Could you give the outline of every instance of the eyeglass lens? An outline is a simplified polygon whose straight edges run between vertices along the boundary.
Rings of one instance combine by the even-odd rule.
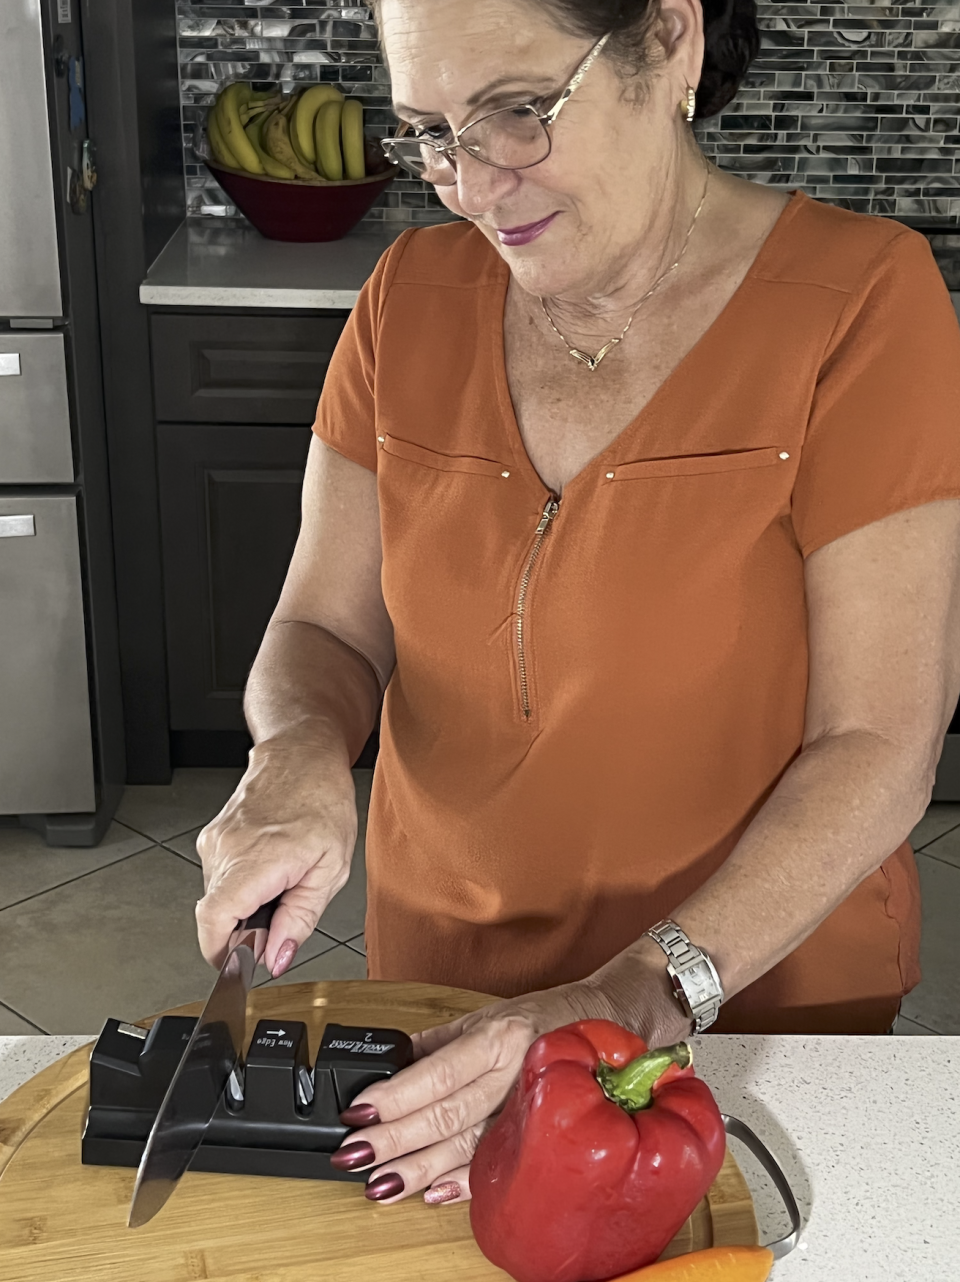
[[[550,138],[545,126],[532,107],[504,109],[482,118],[464,130],[460,137],[461,146],[480,161],[498,168],[517,169],[530,167],[546,159],[550,152]],[[395,155],[408,169],[439,185],[450,184],[457,180],[453,165],[446,155],[414,139],[400,139],[395,146]]]

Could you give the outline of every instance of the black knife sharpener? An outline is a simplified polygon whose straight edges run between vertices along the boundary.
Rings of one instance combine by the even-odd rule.
[[[315,1066],[310,1067],[306,1023],[284,1020],[260,1020],[243,1060],[228,1084],[189,1169],[210,1172],[365,1182],[370,1172],[340,1172],[328,1160],[350,1131],[338,1118],[366,1086],[393,1075],[414,1061],[410,1037],[400,1030],[326,1025]],[[149,1031],[108,1019],[92,1052],[90,1064],[90,1099],[82,1140],[83,1164],[138,1167],[157,1113],[195,1025],[195,1017],[162,1016]]]

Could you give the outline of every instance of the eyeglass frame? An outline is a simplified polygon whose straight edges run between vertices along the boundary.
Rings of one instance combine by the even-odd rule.
[[[532,103],[520,104],[517,108],[502,107],[476,118],[454,133],[451,143],[439,143],[424,136],[416,140],[423,146],[429,146],[440,156],[445,157],[454,174],[453,183],[437,183],[430,180],[434,186],[451,186],[456,183],[457,167],[453,153],[462,148],[474,159],[495,168],[515,171],[534,167],[548,158],[552,151],[552,137],[549,127],[553,125],[565,104],[579,87],[583,79],[604,48],[613,33],[608,31],[593,47],[579,65],[552,108],[546,114],[539,114]],[[548,141],[548,150],[541,159],[522,166],[503,166],[477,156],[461,143],[460,139],[466,131],[503,111],[517,110],[522,108],[531,111],[543,127]],[[392,156],[393,144],[403,139],[414,141],[405,131],[414,129],[413,125],[403,122],[395,135],[380,140],[385,156],[393,163],[400,167],[401,163]]]

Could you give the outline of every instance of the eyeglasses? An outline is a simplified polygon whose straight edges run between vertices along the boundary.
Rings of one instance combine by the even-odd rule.
[[[456,151],[463,148],[473,159],[496,168],[514,170],[530,168],[544,161],[552,153],[551,127],[610,38],[608,32],[597,43],[582,62],[550,111],[542,115],[533,104],[500,109],[479,118],[455,133],[446,124],[418,132],[409,123],[403,123],[393,137],[381,139],[381,144],[387,157],[413,174],[435,185],[452,185],[457,181]]]

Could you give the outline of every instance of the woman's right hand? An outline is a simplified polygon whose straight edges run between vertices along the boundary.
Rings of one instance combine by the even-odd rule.
[[[203,868],[205,892],[196,909],[199,943],[205,959],[216,967],[222,965],[227,945],[237,923],[280,895],[262,960],[275,977],[289,968],[299,947],[309,938],[327,905],[347,881],[358,829],[353,778],[344,755],[292,731],[256,745],[250,753],[248,769],[225,807],[200,833],[196,844]]]

